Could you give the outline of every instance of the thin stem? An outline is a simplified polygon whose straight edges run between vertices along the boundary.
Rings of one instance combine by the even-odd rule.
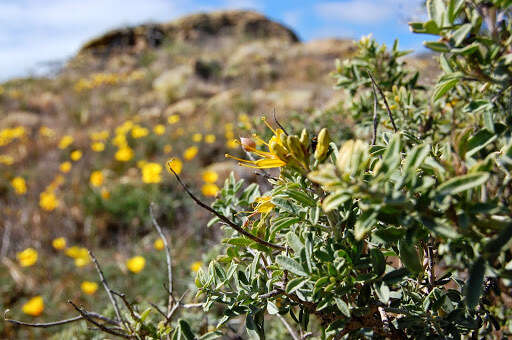
[[[276,315],[283,324],[290,334],[293,339],[294,340],[301,340],[300,338],[295,331],[283,316],[278,313]]]
[[[276,116],[276,111],[274,106],[273,113],[273,117],[275,122],[279,127],[280,128],[282,129],[286,136],[288,136],[289,135],[284,127],[281,125]]]
[[[374,84],[372,82],[372,87],[374,100],[374,104],[373,111],[374,109],[373,116],[373,133],[371,145],[375,145],[376,143],[377,136],[378,122],[378,115],[377,111],[378,101],[376,89]]]
[[[391,122],[395,133],[398,132],[398,129],[396,125],[390,108],[386,98],[383,91],[382,90],[376,82],[373,76],[369,70],[367,70],[367,72],[373,84],[377,89],[383,100],[385,105]]]
[[[60,320],[52,322],[42,323],[30,323],[17,320],[11,319],[6,318],[6,314],[10,311],[6,310],[4,314],[4,321],[17,325],[38,328],[50,328],[50,327],[62,325],[78,321],[85,319],[82,315],[77,316],[72,318]],[[86,312],[89,317],[98,319],[104,321],[113,325],[118,325],[119,322],[108,318],[102,315],[92,312]]]
[[[241,234],[262,245],[275,249],[283,251],[287,249],[283,246],[274,244],[264,240],[248,232],[230,220],[225,216],[211,208],[196,197],[188,188],[183,182],[177,173],[169,166],[169,169],[175,176],[177,180],[182,187],[186,192],[199,206],[208,211],[216,216],[222,221],[235,230]]]
[[[172,308],[174,300],[173,295],[173,284],[172,265],[172,261],[171,252],[167,238],[164,233],[162,229],[158,223],[154,214],[154,210],[153,209],[154,203],[151,203],[149,208],[150,214],[153,224],[153,225],[163,241],[166,252],[166,257],[168,276],[168,295],[169,293],[168,300],[168,314]]]

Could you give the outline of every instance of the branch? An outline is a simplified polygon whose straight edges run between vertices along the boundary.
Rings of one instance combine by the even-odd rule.
[[[126,327],[126,322],[121,316],[120,310],[116,300],[112,294],[112,292],[105,278],[102,270],[97,259],[91,250],[88,250],[90,256],[92,260],[95,265],[97,271],[104,288],[105,289],[112,304],[114,308],[117,317]]]
[[[283,316],[278,313],[276,315],[280,320],[288,331],[293,339],[294,340],[301,340],[295,331]]]
[[[377,112],[378,100],[375,86],[372,82],[372,87],[374,98],[374,104],[373,111],[374,109],[373,116],[373,133],[371,145],[375,145],[376,143],[377,136],[378,120],[378,116]]]
[[[168,276],[168,306],[167,311],[170,312],[172,305],[174,301],[173,294],[173,289],[172,266],[172,261],[170,248],[165,235],[162,229],[158,223],[155,217],[153,209],[154,203],[151,203],[149,209],[151,218],[154,226],[160,237],[163,241],[166,252],[166,257]]]
[[[286,136],[288,136],[289,135],[286,130],[280,123],[278,120],[277,120],[275,107],[274,106],[273,113],[273,117],[275,122],[279,127],[280,128],[282,129]]]
[[[130,339],[134,338],[134,336],[125,334],[112,329],[105,326],[104,325],[97,322],[88,316],[88,312],[82,309],[75,304],[70,300],[67,302],[70,303],[81,315],[85,320],[91,323],[100,329],[100,330],[109,334],[121,337],[128,339]]]
[[[45,323],[30,323],[12,319],[5,318],[9,310],[4,311],[4,321],[17,325],[21,326],[25,326],[37,328],[50,328],[50,327],[62,325],[82,320],[85,318],[81,315],[72,318]],[[104,321],[113,325],[118,325],[119,322],[108,318],[102,315],[92,312],[86,312],[89,317],[98,319]]]
[[[196,197],[188,188],[183,182],[177,173],[170,167],[167,168],[175,175],[177,180],[182,187],[186,192],[199,206],[213,214],[229,226],[234,229],[241,234],[258,243],[265,246],[283,251],[287,249],[283,246],[274,244],[266,241],[248,232],[230,220],[225,216],[211,208]]]
[[[373,76],[369,70],[367,70],[367,72],[372,82],[372,83],[377,89],[383,100],[385,105],[391,122],[395,133],[398,132],[398,128],[397,128],[390,108],[386,98],[382,90],[376,82]]]

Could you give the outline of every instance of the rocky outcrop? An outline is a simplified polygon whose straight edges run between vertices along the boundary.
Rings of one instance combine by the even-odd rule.
[[[290,42],[298,42],[298,37],[292,30],[278,23],[273,21],[258,13],[250,11],[220,11],[218,12],[204,13],[187,16],[171,22],[162,24],[149,24],[113,30],[86,43],[81,49],[79,54],[90,53],[94,55],[105,55],[117,53],[135,52],[160,46],[165,41],[199,41],[209,37],[230,36],[253,39],[264,39],[275,38]]]

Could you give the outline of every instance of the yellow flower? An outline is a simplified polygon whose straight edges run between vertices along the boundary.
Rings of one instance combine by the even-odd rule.
[[[96,152],[100,152],[104,151],[105,147],[105,144],[102,142],[95,142],[91,144],[91,149]]]
[[[238,144],[237,140],[231,139],[226,142],[226,146],[231,149],[235,149],[238,148],[239,144]]]
[[[102,141],[108,138],[109,136],[109,131],[107,130],[101,130],[103,131],[95,132],[94,132],[90,134],[90,138],[94,141]]]
[[[70,145],[73,143],[74,139],[71,135],[65,135],[67,136],[63,136],[60,140],[58,146],[59,149],[65,149]]]
[[[191,160],[197,155],[198,151],[198,147],[196,146],[191,146],[184,151],[183,156],[185,160]]]
[[[102,188],[101,193],[101,197],[105,200],[109,199],[110,197],[110,191],[108,189],[104,188]]]
[[[60,171],[64,173],[68,173],[71,169],[72,165],[72,163],[68,161],[64,161],[66,162],[61,163],[59,167]]]
[[[90,262],[91,261],[89,256],[88,255],[85,257],[80,257],[73,260],[75,260],[74,262],[76,267],[82,267],[88,265]]]
[[[66,239],[63,237],[58,237],[60,238],[55,238],[52,242],[52,244],[53,248],[57,250],[61,250],[65,249],[66,245]]]
[[[40,194],[40,200],[39,204],[42,209],[47,211],[51,211],[58,207],[59,203],[59,202],[55,195],[53,191],[45,191]]]
[[[126,146],[119,149],[118,150],[115,155],[116,160],[124,162],[126,162],[132,159],[134,155],[134,153],[132,149],[130,147]]]
[[[161,175],[162,167],[160,164],[156,163],[148,163],[143,166],[142,171],[142,178],[144,183],[160,183],[161,181]]]
[[[104,180],[102,171],[93,171],[90,176],[90,184],[95,187],[99,187],[103,184],[103,180]]]
[[[172,173],[171,169],[179,175],[180,174],[182,170],[183,164],[181,160],[177,158],[172,158],[167,162],[167,166],[169,173]]]
[[[190,267],[191,271],[196,272],[198,272],[202,266],[202,262],[199,261],[195,261],[197,262],[192,263]]]
[[[205,142],[209,144],[211,144],[215,142],[216,138],[217,137],[213,134],[209,134],[205,136]]]
[[[157,250],[163,250],[164,248],[164,243],[162,239],[160,238],[154,241],[154,248]]]
[[[98,288],[98,284],[95,282],[85,281],[81,283],[81,291],[88,295],[92,295],[96,292]]]
[[[26,249],[22,251],[17,253],[17,257],[19,264],[23,267],[28,267],[34,265],[37,261],[38,257],[38,253],[35,249],[31,248],[26,248]]]
[[[82,157],[82,151],[80,150],[74,150],[70,155],[71,160],[73,161],[77,161],[81,159]]]
[[[159,124],[154,127],[153,132],[157,135],[162,135],[164,134],[166,129],[164,125],[160,124]]]
[[[119,148],[127,147],[128,145],[126,138],[127,137],[123,134],[117,134],[113,139],[111,143]]]
[[[203,185],[201,190],[202,190],[203,195],[208,196],[212,196],[212,197],[216,196],[218,191],[220,190],[216,184],[211,183],[207,183]]]
[[[172,152],[173,148],[172,149],[172,145],[168,144],[167,143],[164,147],[163,152],[164,150],[164,153],[168,154]]]
[[[17,195],[22,195],[26,193],[27,189],[25,180],[21,177],[16,177],[11,180],[11,184],[15,191]]]
[[[274,134],[268,143],[262,140],[256,135],[252,136],[257,140],[259,140],[262,144],[266,145],[269,151],[265,151],[259,150],[251,146],[247,145],[244,146],[245,150],[260,156],[261,158],[257,160],[245,160],[226,154],[226,157],[234,159],[239,161],[239,164],[246,167],[263,169],[266,168],[274,168],[281,167],[287,164],[286,156],[287,152],[286,148],[281,144],[281,136],[284,132],[280,129],[273,129],[263,117],[264,123],[271,129]]]
[[[54,136],[55,134],[55,132],[51,129],[45,126],[43,126],[39,129],[39,133],[41,136],[50,138]]]
[[[71,246],[73,247],[70,247],[65,250],[65,254],[70,257],[74,259],[86,257],[88,256],[88,252],[86,248],[75,246]]]
[[[258,197],[256,200],[257,204],[255,210],[256,212],[263,213],[267,213],[271,211],[275,206],[271,201],[272,197],[268,196],[261,196],[263,197]]]
[[[209,183],[215,183],[218,179],[218,173],[212,170],[207,170],[202,173],[202,178],[204,182]]]
[[[180,116],[178,115],[172,115],[168,117],[168,124],[175,124],[180,121]]]
[[[42,297],[40,296],[36,296],[31,299],[22,306],[22,312],[26,314],[32,316],[37,316],[41,315],[44,309],[44,302]]]
[[[192,139],[194,142],[200,142],[202,139],[202,134],[198,133],[194,133],[196,134],[193,134]]]
[[[126,266],[128,269],[129,270],[134,273],[139,273],[145,266],[145,258],[141,256],[135,256],[126,261]]]
[[[137,125],[135,126],[134,126],[131,133],[132,137],[137,139],[140,138],[147,136],[149,133],[148,129]]]

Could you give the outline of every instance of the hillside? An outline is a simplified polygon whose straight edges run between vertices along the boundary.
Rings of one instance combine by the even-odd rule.
[[[148,214],[149,202],[156,202],[160,209],[162,222],[170,232],[176,256],[178,284],[188,285],[191,263],[202,260],[196,248],[207,249],[209,239],[215,236],[215,230],[204,227],[209,217],[189,202],[163,167],[168,159],[175,157],[182,161],[182,176],[209,201],[232,170],[237,176],[254,181],[258,179],[254,172],[236,166],[236,162],[225,158],[224,153],[242,154],[233,139],[263,130],[260,117],[266,116],[271,122],[274,110],[280,121],[292,130],[294,126],[319,121],[330,123],[335,134],[350,128],[351,119],[343,115],[343,93],[334,89],[331,76],[336,58],[346,59],[354,53],[356,47],[350,40],[330,39],[301,42],[292,30],[257,13],[244,11],[227,11],[188,16],[169,23],[144,25],[114,30],[91,40],[53,77],[10,80],[0,85],[0,233],[3,237],[0,250],[0,310],[11,308],[18,317],[21,303],[33,295],[45,294],[48,312],[40,319],[50,319],[70,312],[65,300],[69,297],[88,305],[95,300],[76,289],[80,281],[95,278],[94,270],[88,261],[79,264],[81,257],[62,253],[51,241],[64,236],[68,246],[95,248],[101,256],[111,261],[109,271],[121,286],[140,284],[134,294],[143,293],[150,285],[149,278],[155,280],[165,274],[155,271],[126,281],[125,259],[142,253],[155,268],[162,257],[153,250],[154,239]],[[36,249],[40,255],[36,269],[24,268],[16,261],[16,253],[30,247]],[[21,333],[8,324],[0,324],[0,338],[38,334],[26,329]],[[409,62],[434,70],[430,57],[413,59]],[[25,179],[26,188],[17,192],[12,180],[18,177]],[[206,179],[205,172],[219,177]],[[51,276],[60,283],[47,280]]]

